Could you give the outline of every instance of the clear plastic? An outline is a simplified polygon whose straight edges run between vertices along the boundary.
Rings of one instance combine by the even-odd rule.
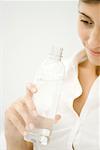
[[[39,116],[37,116],[39,122],[35,125],[35,130],[28,131],[24,138],[25,140],[33,142],[36,146],[36,150],[40,150],[41,149],[41,145],[45,147],[48,143],[50,139],[50,136],[52,132],[54,121],[54,120],[57,110],[60,98],[61,91],[64,79],[65,72],[65,68],[62,62],[61,61],[63,48],[59,48],[53,47],[47,58],[45,60],[41,65],[35,75],[34,82],[36,85],[38,89],[38,91],[35,95],[34,93],[33,99],[34,103],[39,114]],[[37,124],[39,123],[39,127]]]

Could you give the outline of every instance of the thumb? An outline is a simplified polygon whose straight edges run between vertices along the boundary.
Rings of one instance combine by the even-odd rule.
[[[56,113],[55,119],[55,123],[58,123],[60,121],[61,117],[61,115],[57,114]]]
[[[29,83],[26,85],[26,96],[30,97],[34,96],[32,95],[37,92],[37,89],[35,84]]]

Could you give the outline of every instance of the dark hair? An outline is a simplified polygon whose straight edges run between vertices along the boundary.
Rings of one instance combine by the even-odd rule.
[[[80,0],[78,1],[90,4],[95,4],[100,3],[100,0]]]

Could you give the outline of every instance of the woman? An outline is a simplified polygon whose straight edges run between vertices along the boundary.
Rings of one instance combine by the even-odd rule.
[[[100,112],[100,97],[99,93],[100,87],[100,33],[100,0],[80,0],[79,5],[78,31],[81,40],[84,46],[84,50],[77,53],[69,62],[65,62],[66,72],[66,81],[68,81],[66,84],[66,88],[62,98],[61,109],[61,113],[65,115],[58,115],[54,118],[56,122],[54,131],[52,134],[50,144],[46,148],[46,150],[86,150],[100,150],[100,132],[99,126],[100,126],[99,122],[100,118],[99,114]],[[5,117],[5,132],[8,150],[30,150],[34,149],[32,144],[24,141],[23,136],[24,136],[25,126],[31,123],[31,129],[34,124],[34,120],[32,119],[37,117],[37,112],[35,106],[32,101],[32,97],[35,92],[37,92],[36,86],[31,84],[27,87],[27,91],[26,95],[18,100],[13,104],[11,106],[6,112]],[[63,128],[65,130],[59,130]]]

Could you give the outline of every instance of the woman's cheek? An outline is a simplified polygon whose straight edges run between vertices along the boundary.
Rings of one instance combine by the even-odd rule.
[[[78,28],[78,33],[81,40],[84,45],[85,46],[86,46],[89,38],[89,32],[88,27],[87,29],[84,25],[80,25],[79,23]]]

